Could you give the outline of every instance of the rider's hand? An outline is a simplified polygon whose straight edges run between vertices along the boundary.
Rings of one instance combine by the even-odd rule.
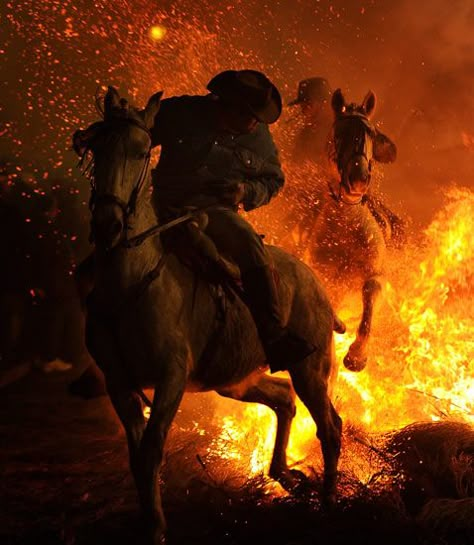
[[[241,203],[245,195],[245,185],[243,182],[233,181],[215,181],[207,184],[206,188],[206,192],[210,194],[215,195],[219,202],[226,205],[235,206]]]
[[[244,198],[245,194],[245,187],[244,183],[240,182],[236,182],[225,191],[221,196],[221,201],[232,206],[236,206],[242,202]]]

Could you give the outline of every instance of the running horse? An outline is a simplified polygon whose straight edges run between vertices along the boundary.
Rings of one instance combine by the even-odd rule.
[[[110,86],[104,100],[104,119],[74,133],[73,146],[80,157],[91,157],[91,235],[95,245],[95,270],[94,287],[87,300],[86,341],[88,349],[105,376],[108,394],[126,433],[131,471],[135,481],[149,545],[164,543],[166,526],[160,494],[159,473],[166,436],[185,392],[215,391],[223,396],[243,401],[262,403],[276,411],[277,432],[269,475],[291,489],[298,477],[288,468],[286,454],[291,422],[295,414],[295,394],[302,400],[315,421],[324,459],[323,498],[329,505],[335,501],[337,468],[340,451],[342,423],[328,396],[328,379],[334,365],[333,326],[337,320],[325,291],[309,267],[276,247],[268,247],[279,275],[279,294],[285,319],[296,332],[313,343],[318,349],[302,362],[289,369],[290,379],[267,375],[263,351],[249,310],[238,296],[228,298],[224,317],[208,283],[173,253],[163,248],[160,238],[141,236],[158,222],[150,200],[149,164],[151,143],[150,133],[160,104],[161,92],[152,96],[143,110],[134,109]],[[143,388],[154,388],[149,421],[143,417]]]
[[[309,245],[312,262],[325,283],[333,288],[336,293],[333,301],[337,307],[337,299],[341,299],[347,289],[362,289],[362,314],[355,339],[344,358],[344,364],[349,370],[360,371],[367,365],[367,348],[373,319],[375,303],[382,289],[381,282],[387,242],[395,233],[391,229],[395,216],[385,207],[368,194],[371,182],[373,162],[393,162],[396,157],[396,147],[389,139],[375,128],[370,119],[375,108],[376,97],[370,90],[361,104],[347,104],[340,89],[333,93],[332,106],[335,116],[330,144],[330,158],[337,169],[337,175],[329,180],[329,191],[325,191],[322,206],[313,224]]]

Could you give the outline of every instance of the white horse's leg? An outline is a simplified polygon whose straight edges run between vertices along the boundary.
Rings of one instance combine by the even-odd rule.
[[[155,385],[155,389],[150,418],[144,431],[137,456],[137,474],[136,482],[142,511],[144,515],[149,545],[157,545],[165,542],[166,523],[162,507],[159,479],[159,471],[163,457],[164,447],[169,428],[176,414],[185,389],[186,377],[186,366],[174,360],[168,366],[160,381]]]
[[[138,496],[145,522],[145,532],[147,536],[147,545],[156,545],[164,543],[164,535],[166,523],[162,508],[158,474],[162,459],[164,444],[169,427],[175,415],[184,391],[186,378],[186,366],[177,361],[170,363],[155,390],[150,418],[147,424],[144,418],[141,398],[133,388],[117,349],[116,337],[112,335],[110,328],[98,321],[89,318],[86,331],[87,346],[91,354],[104,372],[108,393],[115,410],[125,430],[127,438],[131,471],[136,485]]]
[[[140,469],[139,450],[144,431],[146,427],[146,422],[144,418],[142,402],[138,393],[130,389],[130,384],[125,383],[121,378],[106,374],[106,380],[107,390],[113,406],[124,428],[127,437],[130,467],[135,483],[139,477]]]
[[[275,444],[269,473],[272,478],[280,482],[284,486],[289,487],[294,484],[295,479],[288,469],[286,453],[292,421],[296,413],[295,396],[290,380],[261,374],[255,381],[255,374],[242,383],[228,388],[218,390],[219,395],[242,401],[260,403],[267,406],[275,411],[277,418],[277,430]]]
[[[317,436],[320,441],[323,455],[324,464],[323,501],[330,506],[335,503],[336,495],[337,469],[341,446],[342,421],[332,404],[328,394],[328,377],[331,367],[335,365],[331,350],[324,353],[317,351],[297,365],[290,367],[290,372],[294,388],[298,396],[308,409],[317,427]]]
[[[363,309],[361,321],[358,328],[356,339],[351,345],[343,361],[346,368],[352,371],[360,371],[365,368],[367,361],[367,347],[372,324],[375,304],[378,297],[382,289],[382,287],[377,277],[372,277],[365,281],[362,289]]]
[[[131,471],[136,481],[138,468],[137,458],[141,441],[146,424],[143,414],[142,402],[138,394],[133,391],[129,378],[124,373],[124,367],[117,349],[116,339],[110,327],[102,321],[89,316],[86,325],[86,342],[88,350],[104,374],[107,391],[116,412],[124,428],[127,439]]]

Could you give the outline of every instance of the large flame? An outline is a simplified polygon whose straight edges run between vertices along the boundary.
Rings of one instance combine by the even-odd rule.
[[[366,369],[358,374],[340,369],[333,395],[335,403],[345,422],[361,425],[369,432],[380,432],[398,428],[416,421],[437,420],[447,416],[474,423],[474,376],[469,366],[474,356],[474,343],[472,337],[474,314],[470,289],[473,273],[474,193],[466,189],[453,189],[448,193],[446,206],[436,217],[420,239],[401,255],[394,256],[385,287],[385,297],[378,310],[370,352],[370,361]],[[251,474],[262,472],[269,463],[275,435],[275,419],[269,408],[248,404],[243,410],[243,415],[227,416],[222,420],[222,433],[213,442],[214,447],[242,463],[247,463]],[[294,465],[305,458],[315,447],[315,426],[306,409],[299,403],[290,441],[289,456]],[[354,332],[360,311],[357,294],[353,294],[340,314]],[[337,362],[341,361],[354,337],[351,333],[336,337]],[[248,442],[253,438],[249,461],[243,459],[243,438]]]

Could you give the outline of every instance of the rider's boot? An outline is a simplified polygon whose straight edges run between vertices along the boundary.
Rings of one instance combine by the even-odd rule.
[[[272,373],[287,369],[291,366],[300,362],[316,350],[315,346],[300,337],[282,324],[278,301],[278,296],[272,269],[268,266],[261,266],[242,273],[242,282],[247,304],[255,321],[265,353],[267,362]]]

